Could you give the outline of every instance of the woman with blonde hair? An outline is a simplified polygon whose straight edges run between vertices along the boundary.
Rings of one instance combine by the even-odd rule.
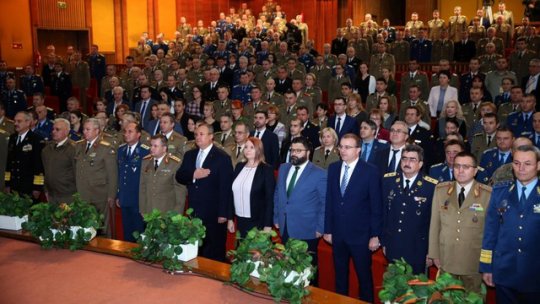
[[[313,73],[307,73],[305,77],[304,86],[304,92],[309,95],[312,99],[312,104],[315,105],[321,103],[322,99],[322,92],[321,88],[317,85],[317,76]]]
[[[247,161],[238,163],[235,168],[232,186],[234,209],[237,221],[237,228],[243,238],[248,231],[255,227],[262,230],[270,231],[273,223],[273,218],[275,181],[273,169],[270,165],[265,162],[264,151],[263,145],[261,140],[255,137],[249,137],[243,150],[244,155]],[[227,227],[230,233],[235,232],[235,227],[233,219],[229,219]]]
[[[312,162],[323,169],[327,169],[330,164],[340,160],[340,156],[337,147],[338,142],[338,138],[337,134],[333,128],[326,127],[320,131],[320,140],[321,146],[317,147],[314,152]]]
[[[435,138],[446,138],[446,121],[448,118],[452,118],[456,119],[459,125],[459,132],[465,139],[467,135],[467,127],[466,123],[460,103],[456,100],[449,100],[444,103],[443,107],[438,119],[437,123],[437,127],[435,131]]]
[[[274,133],[278,136],[279,147],[281,148],[282,141],[284,140],[287,135],[287,133],[285,125],[279,121],[280,115],[278,107],[274,105],[270,105],[267,110],[268,116],[268,121],[266,126],[268,130],[272,131]]]

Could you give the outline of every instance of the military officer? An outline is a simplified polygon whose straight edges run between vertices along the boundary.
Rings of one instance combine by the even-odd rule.
[[[7,162],[6,166],[5,175],[6,188],[7,192],[14,191],[22,195],[24,194],[30,196],[36,201],[39,197],[44,183],[43,172],[43,166],[41,156],[42,145],[41,140],[30,128],[32,118],[30,114],[26,112],[20,112],[15,115],[15,133],[10,136],[8,144]]]
[[[512,163],[508,163],[499,167],[493,174],[490,180],[490,185],[495,185],[506,182],[511,182],[515,180],[515,176],[514,176],[512,167]],[[512,153],[514,154],[518,147],[523,146],[529,146],[534,145],[530,138],[520,137],[515,139],[512,148]]]
[[[188,139],[174,130],[176,123],[173,114],[169,113],[163,113],[160,119],[160,126],[161,134],[167,138],[167,143],[168,153],[175,156],[179,158],[183,158],[184,151],[184,147]]]
[[[477,54],[475,55],[479,56],[484,55],[486,52],[486,48],[487,44],[492,43],[494,44],[495,48],[495,52],[500,55],[504,55],[504,43],[502,39],[498,37],[496,37],[496,29],[492,27],[491,27],[486,30],[486,33],[487,37],[480,39],[477,44]]]
[[[249,118],[252,118],[257,111],[267,111],[270,104],[270,103],[261,99],[262,95],[262,90],[258,87],[255,86],[251,88],[251,101],[247,103],[244,107],[244,115]]]
[[[512,162],[512,154],[511,150],[514,139],[512,132],[506,127],[500,127],[496,133],[496,147],[486,150],[482,155],[481,159],[480,166],[486,169],[488,176],[491,177],[495,170],[504,164]]]
[[[69,137],[70,125],[69,121],[63,118],[59,118],[54,121],[52,132],[52,140],[43,149],[41,154],[44,170],[44,176],[45,182],[44,186],[45,194],[49,203],[57,204],[64,203],[71,203],[73,199],[73,195],[77,192],[75,173],[75,143]]]
[[[506,125],[513,133],[517,137],[521,136],[528,137],[534,132],[533,127],[533,114],[535,110],[536,104],[536,98],[531,94],[527,94],[521,99],[520,106],[520,111],[514,112],[508,115]]]
[[[433,13],[433,19],[429,20],[427,23],[429,31],[429,39],[433,41],[439,38],[440,36],[440,32],[445,26],[445,22],[444,20],[440,18],[440,14],[438,10],[434,10]]]
[[[229,94],[230,90],[228,85],[220,85],[219,87],[218,85],[217,93],[218,99],[213,102],[215,111],[215,116],[217,117],[221,117],[221,115],[226,114],[230,114],[231,112],[231,101],[229,98]]]
[[[510,90],[510,102],[503,103],[499,105],[499,108],[497,113],[499,120],[501,126],[506,126],[508,116],[512,113],[520,110],[520,104],[523,97],[523,89],[519,86],[513,86]]]
[[[71,66],[69,70],[73,87],[80,89],[79,96],[83,108],[86,112],[87,107],[87,103],[86,99],[87,91],[90,85],[90,68],[87,62],[81,60],[81,53],[78,51],[74,53],[74,62],[70,63]],[[100,96],[105,96],[102,91]]]
[[[94,118],[89,118],[85,121],[83,131],[84,135],[84,139],[78,142],[76,146],[75,160],[76,168],[76,181],[77,189],[80,194],[82,199],[96,206],[97,211],[105,215],[105,225],[104,232],[108,237],[112,237],[112,229],[110,224],[111,214],[110,209],[114,207],[117,190],[118,177],[116,152],[110,143],[100,139],[100,128],[99,121]]]
[[[63,112],[67,110],[67,101],[72,95],[72,87],[71,76],[63,71],[63,67],[64,69],[63,63],[57,61],[54,65],[54,72],[51,78],[51,95],[59,97],[60,107],[60,112]]]
[[[142,214],[151,212],[154,208],[164,212],[175,211],[183,215],[186,196],[181,194],[180,184],[175,181],[175,175],[181,164],[181,160],[177,157],[167,153],[167,140],[164,135],[160,134],[151,137],[151,147],[150,154],[143,159],[139,191],[139,207]]]
[[[15,130],[14,121],[5,116],[6,115],[5,106],[1,101],[0,104],[0,129],[4,130],[4,131],[8,132],[8,135],[15,133]]]
[[[1,100],[4,105],[6,111],[6,115],[12,119],[19,111],[25,111],[27,107],[27,102],[26,97],[23,91],[16,89],[15,79],[11,77],[8,77],[5,82],[6,86],[6,91],[1,92],[2,96]]]
[[[418,34],[419,30],[423,28],[424,27],[424,23],[422,21],[418,20],[418,13],[414,12],[411,15],[411,20],[406,23],[405,28],[410,29],[411,35],[416,37]]]
[[[101,93],[101,79],[105,76],[106,72],[106,63],[105,56],[98,52],[98,45],[94,44],[91,47],[91,51],[87,59],[90,70],[90,74],[92,78],[96,79],[98,87],[98,92]]]
[[[446,29],[441,31],[440,39],[434,41],[432,51],[431,61],[435,62],[439,62],[441,59],[445,59],[451,61],[454,59],[454,42],[448,39],[448,33]]]
[[[384,253],[389,261],[404,258],[412,267],[415,274],[425,273],[429,262],[427,258],[429,229],[430,224],[432,199],[437,180],[425,175],[420,171],[423,164],[423,149],[416,145],[406,145],[402,152],[401,163],[402,173],[391,172],[384,175],[382,185],[383,193],[388,194],[383,199],[383,233],[381,239]]]
[[[226,153],[231,157],[233,167],[236,167],[236,164],[246,161],[246,159],[243,152],[245,144],[250,133],[250,127],[246,123],[242,122],[237,122],[234,126],[234,143],[227,146],[225,148]]]
[[[336,146],[338,139],[336,132],[331,128],[323,128],[320,133],[320,139],[321,145],[314,150],[312,162],[316,165],[326,170],[330,164],[340,160],[340,156],[339,151]]]
[[[251,91],[252,87],[250,83],[249,76],[247,72],[244,72],[240,74],[240,84],[236,85],[232,88],[231,97],[233,99],[242,101],[243,105],[247,104],[251,99]]]
[[[8,149],[8,145],[10,134],[6,131],[0,128],[0,176],[4,176],[5,178],[5,174],[7,159]],[[5,191],[5,181],[1,181],[3,182],[0,182],[0,191]]]
[[[377,108],[381,97],[388,97],[389,106],[395,111],[397,108],[397,101],[396,97],[392,94],[390,94],[386,91],[387,87],[387,81],[383,78],[378,78],[376,81],[376,85],[375,92],[369,95],[366,101],[366,111],[369,112],[373,109]]]
[[[456,181],[444,182],[437,185],[433,197],[430,227],[428,256],[440,270],[450,273],[463,282],[465,289],[479,293],[481,286],[481,276],[478,272],[478,258],[480,254],[480,248],[485,218],[485,213],[488,208],[491,195],[491,187],[474,181],[474,177],[478,171],[476,159],[473,155],[467,152],[462,152],[455,156],[454,167],[454,174]]]
[[[392,42],[391,46],[390,47],[390,52],[395,58],[396,63],[398,64],[402,64],[407,63],[410,59],[410,44],[409,42],[404,40],[403,37],[403,32],[399,30],[396,34],[396,40]],[[367,41],[366,44],[367,46]]]
[[[463,15],[461,15],[461,8],[460,6],[456,6],[455,8],[454,6],[454,15],[449,18],[449,22],[448,26],[449,30],[449,36],[452,41],[457,42],[459,41],[461,36],[461,32],[466,31],[467,29],[467,17]]]
[[[141,173],[141,167],[143,159],[150,153],[150,149],[147,145],[140,143],[141,132],[141,128],[136,122],[131,122],[125,128],[124,139],[125,143],[118,148],[118,154],[117,158],[118,164],[118,190],[116,202],[117,207],[121,208],[123,230],[124,234],[123,239],[127,241],[135,242],[133,235],[134,231],[142,232],[144,228],[143,220],[139,208],[139,189]]]
[[[409,87],[407,95],[401,95],[402,101],[400,106],[399,117],[400,120],[405,120],[405,115],[406,109],[411,106],[415,106],[421,113],[422,120],[429,125],[431,124],[430,118],[428,105],[427,105],[426,101],[420,98],[421,93],[420,86],[414,83]],[[427,84],[427,78],[425,74],[422,76],[426,77],[426,86]],[[408,98],[405,97],[408,96]]]
[[[499,122],[496,114],[492,113],[485,113],[482,119],[482,124],[483,128],[482,132],[473,135],[471,147],[471,152],[480,160],[483,151],[496,147],[496,131],[499,126]]]
[[[396,69],[396,65],[394,56],[386,52],[386,44],[379,44],[378,53],[371,56],[370,63],[369,65],[371,74],[376,78],[383,77],[382,70],[383,68],[387,68],[394,76]]]
[[[20,80],[19,85],[21,90],[28,96],[32,96],[36,93],[44,93],[44,87],[43,80],[40,76],[35,74],[32,65],[27,65],[25,68],[25,75],[20,76]]]
[[[235,143],[234,133],[233,126],[233,122],[231,114],[225,113],[219,117],[221,131],[215,133],[215,138],[221,145],[222,146],[226,148],[228,146]]]
[[[521,146],[515,152],[514,157],[513,170],[517,180],[513,182],[502,183],[494,186],[485,221],[484,234],[480,256],[480,269],[484,281],[488,286],[495,287],[497,303],[523,303],[528,304],[537,303],[540,296],[540,286],[537,281],[540,265],[537,261],[540,251],[540,232],[537,225],[540,214],[540,188],[537,175],[540,170],[540,151],[535,146]]]

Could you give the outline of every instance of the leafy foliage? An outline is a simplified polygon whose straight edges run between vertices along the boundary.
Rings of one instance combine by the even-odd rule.
[[[286,299],[292,303],[300,303],[303,297],[310,293],[303,285],[305,280],[309,280],[314,275],[315,269],[311,264],[312,256],[307,252],[308,246],[306,242],[294,239],[290,239],[285,246],[277,243],[272,243],[272,238],[277,235],[275,231],[264,232],[254,228],[247,233],[245,238],[240,241],[236,250],[231,250],[228,254],[233,257],[233,263],[231,267],[231,281],[245,287],[250,280],[250,275],[256,268],[260,276],[259,280],[267,284],[270,293],[276,302]],[[240,240],[239,233],[236,240]],[[307,273],[307,276],[303,277],[300,276]]]
[[[23,223],[23,228],[41,241],[41,246],[47,249],[55,247],[58,248],[68,248],[72,250],[80,249],[90,241],[92,237],[92,233],[85,228],[99,229],[102,225],[104,216],[99,214],[95,206],[84,201],[76,193],[74,200],[71,204],[63,204],[57,205],[45,203],[36,204],[30,208],[29,218],[28,222]],[[74,232],[73,226],[84,228]]]
[[[178,256],[182,254],[182,249],[179,245],[188,244],[195,244],[202,245],[206,230],[201,219],[191,217],[193,211],[191,208],[186,211],[186,216],[170,211],[164,214],[155,209],[150,213],[144,215],[144,220],[146,223],[146,228],[143,234],[135,231],[134,236],[140,246],[133,249],[135,259],[141,260],[153,263],[162,262],[164,268],[170,271],[176,271],[182,269],[183,263],[178,260]]]
[[[32,205],[32,199],[27,196],[20,196],[16,193],[10,194],[0,192],[0,215],[11,216],[22,217],[28,214]]]
[[[435,281],[429,280],[424,274],[418,275],[413,275],[412,268],[404,259],[396,260],[390,264],[383,276],[383,288],[379,293],[380,302],[405,303],[452,303],[479,304],[483,303],[483,296],[485,296],[485,289],[483,286],[482,295],[472,292],[467,292],[463,286],[463,283],[448,273],[443,273],[439,275]]]

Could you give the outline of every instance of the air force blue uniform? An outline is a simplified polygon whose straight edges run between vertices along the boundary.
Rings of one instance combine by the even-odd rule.
[[[144,157],[150,153],[149,147],[143,144],[138,143],[129,156],[127,155],[128,145],[124,144],[118,148],[118,193],[117,195],[122,212],[122,219],[124,235],[124,240],[134,242],[133,232],[138,231],[142,232],[144,229],[143,221],[139,211],[139,187],[142,161]]]
[[[540,272],[540,264],[538,260],[540,256],[540,184],[532,180],[534,186],[523,203],[520,203],[521,185],[516,182],[501,183],[494,186],[486,218],[480,261],[480,272],[493,274],[493,282],[496,286],[497,296],[497,303],[537,303],[540,296],[540,285],[537,280]],[[512,302],[513,297],[520,297]]]
[[[428,241],[432,199],[437,180],[419,173],[410,184],[410,189],[407,191],[404,186],[405,176],[401,173],[392,172],[385,174],[382,182],[383,204],[383,232],[381,240],[382,245],[386,250],[386,256],[389,261],[404,258],[413,268],[415,274],[425,273],[426,258],[428,251]]]
[[[514,112],[508,115],[506,125],[512,132],[516,138],[521,136],[528,137],[535,132],[534,131],[532,123],[533,119],[533,113],[524,113],[520,111],[518,112]],[[525,119],[524,115],[529,117]]]
[[[429,170],[429,176],[435,179],[439,182],[443,182],[450,181],[454,180],[453,174],[452,172],[446,163],[437,163],[439,164],[432,165]],[[478,167],[478,171],[475,178],[477,181],[487,185],[491,177],[486,170],[482,167]]]
[[[240,85],[235,85],[232,90],[232,94],[231,95],[233,100],[237,99],[242,101],[243,105],[245,105],[251,101],[251,89],[252,89],[251,85],[244,85],[246,86]]]
[[[513,159],[510,151],[506,152],[505,160],[501,160],[501,156],[502,154],[497,147],[495,147],[485,151],[482,155],[481,159],[480,166],[486,170],[488,176],[491,177],[496,170],[504,164],[511,163]]]

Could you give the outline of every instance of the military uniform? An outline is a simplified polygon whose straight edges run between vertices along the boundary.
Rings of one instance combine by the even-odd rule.
[[[326,91],[327,93],[329,86],[329,82],[332,76],[332,69],[328,66],[324,65],[322,66],[315,66],[309,71],[312,73],[316,76],[317,80],[317,81],[316,85],[321,88],[322,91]]]
[[[246,162],[247,160],[244,155],[243,151],[245,147],[246,146],[242,147],[239,151],[240,146],[239,146],[235,143],[225,147],[224,150],[230,157],[231,159],[233,168],[235,168],[238,163],[242,162]]]
[[[478,57],[481,65],[480,68],[481,72],[486,74],[490,72],[494,71],[497,69],[496,64],[497,60],[504,57],[500,56],[502,55],[496,54],[491,55],[485,54]]]
[[[418,36],[418,31],[422,28],[424,27],[424,23],[421,21],[414,21],[410,20],[412,21],[408,21],[405,26],[405,29],[409,29],[412,36]]]
[[[382,77],[382,69],[385,68],[389,70],[392,75],[393,73],[394,75],[396,66],[395,60],[393,55],[386,53],[382,54],[380,54],[372,55],[370,61],[369,68],[370,66],[370,72],[375,78],[379,78]]]
[[[529,113],[529,119],[525,120],[523,112],[519,111],[520,112],[515,112],[508,115],[506,126],[511,130],[515,137],[528,137],[534,133],[533,124],[532,122],[534,113]]]
[[[502,154],[497,147],[486,150],[483,154],[481,158],[480,165],[482,167],[486,170],[489,177],[494,173],[496,169],[505,164],[512,162],[512,155],[510,151],[505,152],[506,156],[504,160],[501,159]]]
[[[0,123],[0,129],[4,130],[4,131],[8,132],[8,135],[16,133],[15,132],[14,121],[6,117],[3,117]]]
[[[316,165],[324,169],[328,169],[329,165],[335,162],[340,161],[340,155],[338,149],[336,148],[329,150],[325,150],[325,146],[320,146],[314,149],[312,162]]]
[[[486,46],[489,42],[494,43],[495,47],[495,52],[503,57],[504,53],[504,43],[502,39],[498,37],[495,37],[491,39],[487,37],[479,40],[477,44],[477,54],[475,55],[480,56],[486,54]]]
[[[57,146],[57,143],[53,141],[49,142],[43,149],[41,155],[44,169],[45,181],[44,187],[47,194],[49,203],[59,204],[62,203],[71,203],[73,199],[73,195],[77,192],[75,172],[75,142],[67,138],[67,141],[60,146]]]
[[[284,105],[284,96],[279,93],[274,91],[274,92],[270,94],[271,93],[266,92],[262,97],[262,99],[270,103],[271,104],[279,107]]]
[[[26,97],[23,91],[15,89],[16,90],[7,90],[2,92],[2,101],[5,107],[5,112],[7,117],[13,118],[17,113],[17,112],[26,110],[27,106],[27,102]]]
[[[114,141],[113,142],[106,140],[108,143],[113,144],[113,147],[118,147],[124,143],[124,131],[122,130],[118,132],[117,132],[114,139],[110,139]],[[141,134],[140,142],[145,145],[150,146],[151,135],[146,131],[142,129]],[[106,139],[109,137],[107,133],[105,134],[102,133],[103,138]]]
[[[384,96],[389,98],[389,103],[392,109],[397,110],[397,101],[396,97],[385,92],[385,93],[379,96],[377,92],[376,92],[369,95],[366,101],[366,112],[369,112],[368,113],[373,109],[378,108],[378,106],[380,98]]]
[[[452,274],[462,280],[466,289],[476,292],[480,292],[481,276],[478,272],[478,258],[480,254],[480,246],[482,237],[486,211],[488,208],[492,190],[489,186],[474,181],[470,190],[466,196],[461,207],[459,207],[458,198],[461,187],[455,182],[446,182],[436,185],[432,206],[430,228],[428,258],[439,259],[441,264],[441,270]]]
[[[355,50],[355,56],[363,62],[367,63],[370,59],[371,54],[370,45],[367,39],[363,38],[357,38],[359,39],[354,39],[349,41],[349,46],[354,48]]]
[[[9,139],[8,145],[7,160],[5,174],[6,187],[10,187],[11,191],[15,191],[22,195],[23,194],[31,196],[33,191],[41,191],[44,183],[43,172],[43,164],[41,158],[42,143],[38,135],[29,130],[21,142],[17,144],[18,138],[18,134],[12,134]]]
[[[20,89],[24,92],[26,96],[33,96],[34,93],[44,93],[44,88],[43,79],[38,75],[25,75],[21,76],[19,81]]]
[[[5,178],[6,165],[7,163],[8,145],[10,134],[6,131],[2,129],[0,129],[0,176],[4,176]],[[1,181],[3,182],[0,182],[0,191],[4,191],[5,189],[5,181]]]
[[[261,71],[257,73],[256,74],[255,81],[259,87],[264,88],[266,84],[266,81],[269,79],[277,77],[277,75],[274,71],[270,70],[268,71]]]
[[[453,61],[454,55],[454,42],[448,39],[442,40],[441,41],[440,39],[433,42],[432,54],[431,59],[432,62],[438,62],[442,59],[447,59],[445,60]]]
[[[481,133],[474,134],[473,137],[471,147],[471,153],[472,153],[476,156],[477,160],[480,160],[483,152],[488,149],[495,148],[496,146],[496,139],[495,134],[491,134],[491,141],[489,145],[487,143],[487,137],[488,135],[484,132],[479,132]]]
[[[139,192],[138,190],[140,183],[142,159],[150,153],[150,147],[143,144],[137,143],[128,156],[128,145],[124,144],[118,148],[118,191],[117,196],[121,210],[124,236],[124,240],[134,242],[133,231],[143,232],[144,225],[139,208]]]
[[[325,54],[324,56],[323,54],[324,60],[324,62],[327,66],[332,67],[336,65],[338,63],[337,56],[333,54]]]
[[[244,107],[244,111],[243,112],[245,116],[249,118],[253,118],[257,110],[258,111],[267,111],[270,104],[268,102],[260,100],[257,104],[256,107],[253,101],[248,102]],[[252,125],[251,123],[250,126]]]
[[[512,163],[508,163],[501,166],[495,170],[495,171],[492,176],[489,183],[491,185],[496,185],[500,183],[511,182],[515,179],[512,166]]]
[[[106,60],[104,55],[99,53],[97,54],[88,56],[88,63],[90,71],[90,74],[92,78],[96,79],[98,87],[98,92],[101,92],[101,79],[105,76],[106,72]],[[102,95],[99,96],[102,97]]]
[[[535,52],[528,50],[523,51],[523,53],[515,49],[509,57],[509,70],[513,71],[516,75],[516,78],[520,80],[529,75],[529,71],[528,69],[530,61],[534,58],[537,58],[537,54]]]
[[[432,165],[429,170],[429,176],[430,176],[442,183],[443,182],[452,181],[454,180],[453,171],[445,162]],[[484,168],[479,166],[477,174],[475,177],[476,181],[477,181],[483,184],[488,184],[491,176],[488,173]]]
[[[381,238],[382,245],[385,249],[386,256],[389,261],[398,260],[403,257],[413,268],[413,273],[417,274],[425,273],[426,265],[426,257],[428,249],[428,241],[431,212],[432,199],[437,180],[419,173],[411,182],[408,190],[406,189],[406,177],[401,173],[392,172],[384,175],[382,182],[382,193],[388,196],[383,197],[383,232]]]
[[[222,132],[216,132],[214,136],[215,140],[216,140],[222,145],[220,146],[226,147],[232,145],[236,144],[235,143],[234,133],[233,130],[230,130],[229,134],[225,136],[224,140],[223,137],[224,133]]]
[[[449,39],[453,40],[454,42],[458,42],[461,38],[461,33],[466,31],[467,29],[467,18],[468,17],[460,15],[462,16],[452,16],[450,17],[448,26],[449,30]]]
[[[471,101],[463,105],[462,106],[462,111],[463,115],[468,127],[469,125],[472,130],[472,126],[474,126],[478,120],[478,116],[480,111],[480,105],[481,101],[476,107],[476,112],[472,101]]]
[[[540,216],[540,187],[536,181],[535,186],[522,204],[519,199],[521,190],[516,183],[510,182],[502,183],[493,187],[492,199],[487,210],[482,247],[480,255],[480,272],[493,274],[493,281],[499,294],[500,289],[513,289],[513,293],[527,293],[535,296],[533,301],[530,296],[527,304],[537,300],[540,293],[540,286],[537,281],[540,265],[537,260],[540,255],[540,231],[538,227],[538,220]]]
[[[167,141],[168,153],[175,156],[180,159],[182,159],[184,154],[184,147],[187,141],[186,137],[174,131],[171,132],[173,133],[169,136]]]
[[[187,74],[187,79],[195,85],[199,85],[201,86],[205,83],[204,72],[202,69],[194,70],[196,69],[190,69]]]
[[[427,100],[429,96],[430,89],[429,88],[429,83],[427,75],[423,72],[417,70],[413,76],[411,72],[403,72],[401,79],[400,94],[400,99],[403,100],[408,99],[408,91],[411,85],[415,84],[419,86],[421,91],[421,96],[419,97],[423,100]]]
[[[440,34],[441,30],[445,27],[445,22],[444,20],[439,18],[440,19],[433,19],[428,21],[429,35],[429,39],[433,41],[440,38]]]
[[[480,25],[478,26],[470,26],[468,27],[469,39],[474,42],[478,45],[478,43],[481,39],[486,37],[486,30],[484,26]],[[477,56],[479,52],[477,49]]]
[[[328,87],[328,102],[329,106],[333,105],[334,99],[341,96],[341,84],[346,83],[351,83],[350,77],[342,75],[340,76],[334,76],[330,79]]]
[[[77,142],[75,155],[76,173],[76,180],[77,190],[80,194],[82,199],[96,206],[97,211],[105,215],[105,232],[107,236],[111,236],[110,217],[110,209],[107,202],[108,199],[115,199],[117,193],[118,173],[116,153],[110,143],[100,140],[98,137],[86,153],[88,141],[84,140]]]
[[[507,120],[508,120],[508,116],[512,113],[520,110],[519,104],[515,104],[515,105],[510,102],[508,103],[504,103],[500,105],[497,113],[499,121],[501,126],[506,126]]]
[[[304,87],[304,95],[307,95],[311,100],[313,106],[312,110],[315,110],[316,106],[320,103],[322,103],[322,91],[320,87],[312,87],[310,88],[306,87],[305,89]],[[313,112],[310,112],[310,116],[312,116]]]
[[[491,26],[496,29],[496,36],[502,39],[504,44],[505,48],[507,48],[511,47],[512,41],[512,29],[508,24],[504,24],[500,25],[495,24]]]
[[[165,155],[158,167],[155,169],[155,160],[150,154],[143,159],[140,181],[139,196],[139,207],[142,213],[149,213],[155,208],[163,212],[175,211],[183,215],[187,191],[185,187],[177,183],[175,179],[175,175],[181,164],[181,160],[173,155]]]
[[[431,124],[431,120],[429,112],[429,108],[427,104],[424,100],[418,99],[420,100],[417,100],[414,106],[415,106],[421,111],[422,119],[425,122],[429,125]],[[413,106],[412,102],[408,99],[404,99],[401,103],[399,114],[399,120],[404,121],[405,117],[406,110],[409,106]]]
[[[396,64],[403,64],[408,63],[410,59],[410,54],[411,48],[410,43],[404,40],[400,40],[402,41],[395,41],[391,44],[390,49],[390,53],[394,56]],[[368,61],[364,61],[362,62],[366,62]]]
[[[60,112],[63,112],[67,110],[67,99],[72,96],[72,84],[70,75],[63,72],[59,74],[57,73],[53,73],[51,80],[51,94],[58,97],[60,102]]]

